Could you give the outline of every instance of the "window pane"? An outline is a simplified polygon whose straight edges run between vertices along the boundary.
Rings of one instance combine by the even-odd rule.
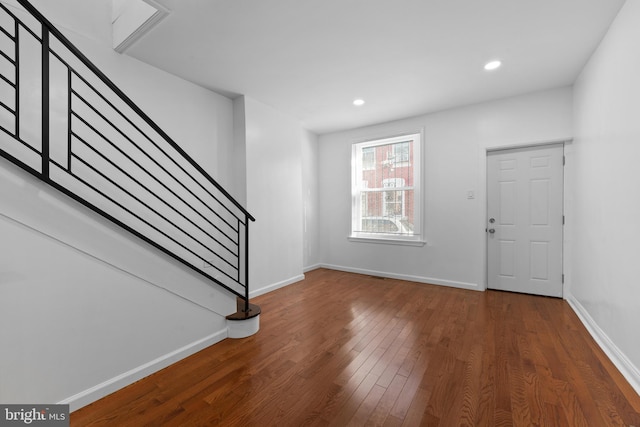
[[[384,216],[393,216],[395,217],[404,215],[404,207],[403,203],[404,197],[404,191],[384,191]]]
[[[372,233],[398,233],[400,230],[397,224],[393,220],[384,218],[362,218],[362,231]]]
[[[366,170],[375,169],[375,148],[373,147],[369,147],[367,148],[363,148],[362,153],[362,165],[363,170]]]
[[[413,208],[414,190],[401,190],[368,191],[363,193],[361,199],[362,225],[362,229],[353,231],[372,232],[381,232],[397,234],[411,234],[414,229],[414,213]]]
[[[402,143],[397,143],[393,145],[393,151],[394,159],[396,163],[405,162],[410,162],[410,152],[409,148],[410,144],[409,142],[400,142]]]
[[[383,216],[383,211],[382,192],[365,192],[362,196],[364,201],[363,206],[367,208],[362,210],[362,217],[379,217]]]

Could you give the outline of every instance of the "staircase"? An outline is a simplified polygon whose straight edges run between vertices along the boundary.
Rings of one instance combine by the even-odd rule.
[[[238,298],[238,311],[228,317],[230,336],[241,337],[257,332],[260,309],[249,302],[249,224],[256,219],[221,186],[54,26],[26,0],[17,0],[32,19],[24,20],[0,3],[0,156],[170,257]]]

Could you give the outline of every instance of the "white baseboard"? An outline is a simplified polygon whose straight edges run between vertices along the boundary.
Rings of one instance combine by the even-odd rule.
[[[305,278],[304,274],[300,274],[289,279],[257,289],[250,292],[250,298],[256,297],[270,292],[275,290],[303,280]]]
[[[322,267],[322,264],[318,263],[316,264],[312,264],[314,265],[307,266],[303,268],[303,272],[306,273],[308,272]]]
[[[392,273],[372,270],[347,267],[329,264],[321,264],[317,267],[360,274],[376,276],[396,279],[443,286],[480,291],[484,290],[480,285],[473,283],[469,283],[419,276]]]
[[[187,345],[140,366],[133,369],[61,401],[57,404],[70,404],[70,411],[76,410],[129,385],[162,369],[203,349],[227,338],[227,330],[226,328]]]
[[[608,336],[598,325],[581,303],[569,292],[565,298],[574,311],[596,342],[637,393],[640,395],[640,371],[615,344]]]

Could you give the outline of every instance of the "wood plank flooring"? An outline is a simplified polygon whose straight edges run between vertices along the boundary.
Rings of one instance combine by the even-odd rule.
[[[640,426],[640,399],[591,338],[564,300],[494,291],[476,292],[320,269],[307,273],[305,280],[252,300],[262,308],[261,329],[257,335],[241,340],[225,340],[71,414],[71,425],[148,426],[559,426]]]

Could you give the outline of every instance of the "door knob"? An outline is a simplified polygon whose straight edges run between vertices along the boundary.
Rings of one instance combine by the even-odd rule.
[[[487,231],[492,234],[496,233],[495,232],[495,229],[492,228]]]

